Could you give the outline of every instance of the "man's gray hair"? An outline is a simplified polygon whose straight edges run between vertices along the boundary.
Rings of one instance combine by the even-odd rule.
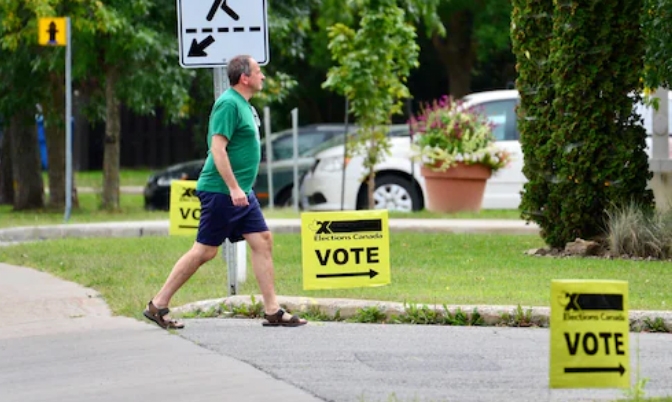
[[[230,85],[232,86],[238,84],[242,74],[249,76],[251,75],[251,56],[247,55],[240,55],[233,58],[228,62],[227,67],[227,73]]]

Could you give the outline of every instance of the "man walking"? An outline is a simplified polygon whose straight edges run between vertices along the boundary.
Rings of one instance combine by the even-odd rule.
[[[272,237],[252,188],[258,172],[261,154],[258,117],[248,100],[263,88],[264,76],[257,62],[249,56],[241,55],[230,60],[227,66],[227,73],[231,87],[220,96],[214,104],[210,117],[207,141],[208,145],[208,155],[197,183],[196,191],[201,203],[201,213],[197,237],[191,249],[178,260],[162,288],[148,304],[143,315],[165,329],[183,329],[183,324],[168,317],[170,300],[177,291],[201,266],[215,257],[219,247],[228,238],[232,243],[246,239],[250,247],[252,267],[263,297],[265,313],[264,326],[301,326],[307,322],[284,311],[278,304],[274,287],[274,271],[272,257]]]

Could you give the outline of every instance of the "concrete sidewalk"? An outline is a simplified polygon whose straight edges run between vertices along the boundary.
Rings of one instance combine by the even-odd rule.
[[[0,402],[79,401],[85,402],[154,401],[166,400],[173,401],[286,401],[311,402],[321,400],[306,392],[273,377],[245,363],[198,346],[151,324],[124,317],[113,317],[104,301],[94,291],[31,269],[12,266],[0,263],[0,322],[3,326],[0,335]]]

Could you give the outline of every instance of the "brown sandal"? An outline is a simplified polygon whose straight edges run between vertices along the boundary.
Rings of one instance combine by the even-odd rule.
[[[267,320],[262,323],[263,326],[278,326],[295,327],[307,324],[307,321],[303,321],[297,316],[293,314],[289,320],[283,320],[283,316],[287,312],[282,308],[272,315],[264,314],[265,319]]]
[[[167,320],[163,318],[171,311],[167,308],[162,308],[160,309],[155,306],[151,300],[147,305],[147,309],[143,313],[145,317],[154,322],[162,328],[167,329],[180,329],[184,328],[184,324],[172,319]]]

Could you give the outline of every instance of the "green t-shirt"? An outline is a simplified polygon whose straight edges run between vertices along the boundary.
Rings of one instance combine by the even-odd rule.
[[[248,195],[251,190],[258,172],[261,155],[258,117],[249,102],[233,88],[228,88],[215,102],[210,117],[207,141],[208,149],[208,155],[197,182],[197,190],[204,191],[230,194],[228,187],[221,176],[215,165],[211,149],[213,135],[223,135],[228,139],[227,152],[233,173],[241,189]]]

